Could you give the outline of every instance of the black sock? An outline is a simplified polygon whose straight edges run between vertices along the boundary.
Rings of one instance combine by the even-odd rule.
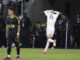
[[[8,46],[7,53],[9,56],[11,53],[11,46],[12,45]]]
[[[19,46],[15,49],[17,49],[17,54],[19,57],[20,53],[20,47]]]

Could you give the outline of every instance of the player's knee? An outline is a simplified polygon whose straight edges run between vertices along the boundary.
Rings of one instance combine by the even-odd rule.
[[[47,39],[50,39],[51,37],[51,35],[47,35]]]
[[[8,48],[11,48],[11,44],[8,44]]]
[[[46,42],[49,42],[49,38],[48,41]]]

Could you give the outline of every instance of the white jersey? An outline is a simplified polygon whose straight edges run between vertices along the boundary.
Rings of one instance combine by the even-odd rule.
[[[54,13],[50,13],[51,10],[48,10],[44,11],[44,12],[47,17],[47,27],[50,26],[48,27],[53,27],[54,26],[59,15],[59,12],[58,11],[54,11]]]
[[[52,37],[53,37],[55,30],[55,24],[57,19],[59,15],[59,12],[58,11],[54,11],[54,13],[49,12],[52,10],[48,10],[44,11],[44,12],[47,17],[47,24],[46,31],[46,35],[50,34],[51,36]]]

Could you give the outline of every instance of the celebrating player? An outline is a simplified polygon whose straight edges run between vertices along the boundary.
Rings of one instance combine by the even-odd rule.
[[[52,42],[55,47],[56,45],[56,40],[53,40],[52,38],[54,34],[55,30],[55,24],[58,17],[60,13],[60,12],[52,10],[48,10],[44,11],[44,12],[47,17],[47,25],[46,30],[47,40],[48,40],[44,51],[43,52],[45,55],[49,46],[50,42]]]
[[[19,39],[20,27],[20,19],[19,21],[18,17],[15,16],[15,12],[13,8],[9,8],[8,11],[8,15],[10,16],[7,17],[6,26],[6,37],[8,41],[8,45],[7,54],[8,55],[5,59],[4,57],[4,60],[11,60],[11,55],[10,57],[11,51],[11,46],[13,42],[14,42],[16,46],[17,54],[16,60],[19,60],[20,58],[19,53],[20,55],[20,48],[19,43],[20,43]]]

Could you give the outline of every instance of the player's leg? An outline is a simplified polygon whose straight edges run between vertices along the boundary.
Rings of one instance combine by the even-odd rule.
[[[7,51],[8,56],[10,59],[11,55],[10,57],[11,51],[11,44],[9,44]]]
[[[47,50],[49,48],[50,42],[53,42],[52,38],[51,40],[51,35],[49,33],[47,36],[47,43],[44,51],[43,52],[45,55]]]
[[[11,51],[12,39],[10,35],[9,35],[7,43],[8,44],[7,53],[7,57],[3,59],[6,60],[11,60],[11,54],[10,56],[11,52]]]
[[[46,54],[47,50],[49,47],[50,43],[54,43],[52,44],[56,45],[56,40],[51,39],[51,36],[49,34],[47,39],[48,39],[44,52],[43,50],[43,53]]]
[[[50,36],[48,37],[49,39],[47,40],[52,43],[53,43],[54,48],[56,45],[56,39],[52,40],[54,39],[51,39],[53,37],[55,32],[55,28],[53,26],[51,29],[51,33],[50,31],[49,34],[50,32],[51,38],[49,38]]]
[[[18,42],[15,42],[16,46],[17,56],[16,55],[16,60],[19,60],[20,58],[20,47]]]
[[[45,55],[46,53],[46,52],[49,47],[50,43],[55,43],[57,41],[52,39],[52,38],[54,34],[54,28],[46,31],[47,35],[47,43],[44,51],[43,52]]]

